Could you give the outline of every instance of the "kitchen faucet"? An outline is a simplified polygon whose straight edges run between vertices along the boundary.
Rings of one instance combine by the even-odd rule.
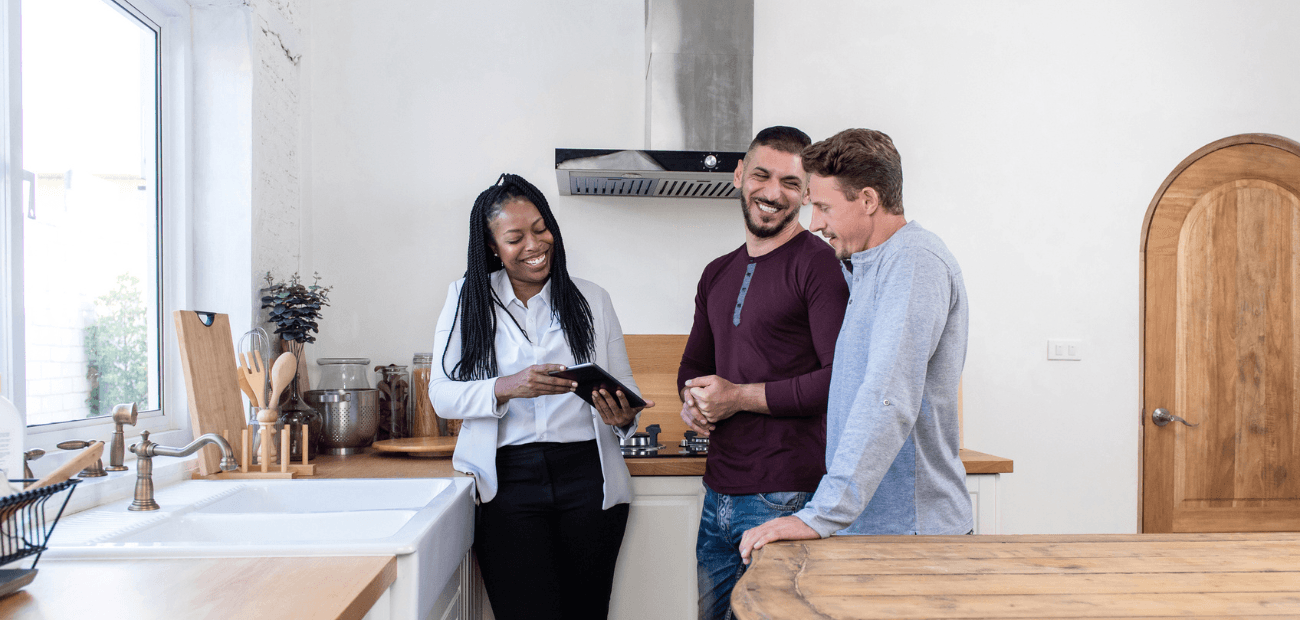
[[[152,457],[157,456],[183,457],[191,455],[207,444],[213,444],[219,447],[222,452],[220,467],[221,471],[231,471],[238,468],[230,444],[222,437],[214,433],[204,434],[182,448],[167,447],[151,442],[148,437],[149,431],[141,431],[142,443],[130,445],[130,451],[137,455],[137,479],[133,501],[127,510],[134,511],[147,511],[160,509],[159,505],[154,499],[154,487],[152,479]]]

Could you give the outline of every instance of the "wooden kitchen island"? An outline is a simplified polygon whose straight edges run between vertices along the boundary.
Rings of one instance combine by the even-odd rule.
[[[1255,534],[1208,534],[834,537],[824,540],[775,543],[761,550],[733,593],[732,606],[741,620],[912,618],[1011,618],[1300,617],[1300,533],[1259,533]]]

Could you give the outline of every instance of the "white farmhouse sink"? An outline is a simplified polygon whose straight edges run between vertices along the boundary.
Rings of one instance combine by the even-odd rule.
[[[269,481],[257,484],[246,484],[198,508],[197,512],[212,513],[292,513],[419,509],[426,506],[437,496],[452,485],[452,479],[389,479],[385,480],[325,480]]]
[[[381,617],[422,619],[430,612],[443,585],[451,579],[473,540],[473,479],[467,478],[421,479],[184,481],[158,490],[155,496],[161,511],[128,512],[129,498],[62,518],[41,561],[80,559],[397,555],[397,577],[387,596],[392,609]]]
[[[101,539],[109,543],[131,543],[164,546],[199,544],[212,544],[249,546],[256,545],[273,546],[302,543],[315,544],[321,541],[350,542],[391,538],[415,515],[416,511],[369,511],[365,512],[305,513],[207,514],[199,511],[178,515],[141,529]]]

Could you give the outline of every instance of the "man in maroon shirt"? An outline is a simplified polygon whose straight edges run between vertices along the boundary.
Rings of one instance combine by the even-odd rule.
[[[698,284],[694,322],[679,369],[678,384],[683,398],[682,418],[694,430],[711,438],[705,476],[706,496],[697,542],[700,619],[730,618],[730,593],[744,570],[738,548],[744,531],[778,517],[795,513],[810,499],[825,471],[825,417],[834,347],[850,292],[832,247],[803,228],[797,217],[807,197],[808,178],[798,153],[811,142],[805,133],[790,127],[771,127],[759,133],[735,171],[734,183],[740,190],[747,239],[742,247],[709,263]]]

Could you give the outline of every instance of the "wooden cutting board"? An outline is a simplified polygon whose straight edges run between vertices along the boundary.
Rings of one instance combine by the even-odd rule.
[[[408,438],[383,440],[372,443],[372,448],[377,451],[386,452],[404,453],[411,456],[428,457],[449,457],[453,455],[458,437],[416,437]]]
[[[227,314],[179,310],[173,313],[188,396],[188,404],[193,430],[196,437],[205,433],[229,431],[231,439],[237,437],[246,424],[243,402],[239,388],[233,341]],[[200,474],[207,475],[219,472],[220,450],[214,446],[204,446],[198,463]],[[209,316],[211,324],[204,324]]]

